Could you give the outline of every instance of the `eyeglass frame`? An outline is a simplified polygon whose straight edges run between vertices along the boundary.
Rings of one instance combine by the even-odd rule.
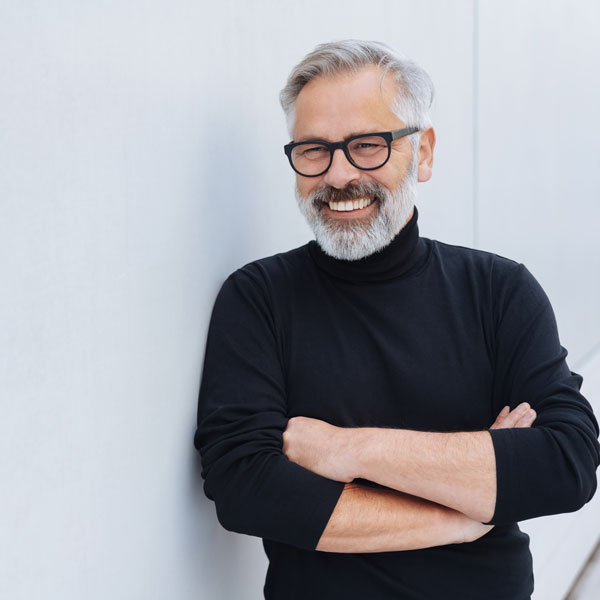
[[[361,134],[349,137],[345,140],[338,142],[327,142],[323,140],[306,140],[299,142],[292,141],[284,146],[284,152],[288,158],[291,168],[299,175],[305,177],[317,177],[322,175],[328,171],[333,161],[333,157],[335,150],[342,149],[347,160],[356,168],[367,171],[376,170],[382,167],[388,162],[391,155],[391,142],[419,131],[419,127],[408,127],[392,131]],[[373,136],[381,136],[387,143],[388,152],[386,158],[381,165],[374,167],[362,167],[355,163],[350,154],[348,146],[353,140]],[[303,144],[319,144],[327,147],[330,152],[330,158],[328,166],[321,172],[313,175],[307,175],[297,170],[293,164],[292,155],[292,150],[296,147]]]

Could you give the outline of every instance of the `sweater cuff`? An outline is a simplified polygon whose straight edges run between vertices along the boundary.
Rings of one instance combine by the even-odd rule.
[[[516,521],[510,516],[514,511],[514,507],[518,505],[518,499],[520,495],[520,483],[517,469],[515,469],[514,460],[515,453],[510,450],[514,447],[515,431],[512,429],[495,429],[489,431],[492,439],[494,449],[496,466],[496,502],[493,516],[488,524],[497,525],[506,525]]]
[[[311,505],[307,507],[306,511],[310,516],[309,521],[310,525],[307,526],[306,520],[303,520],[299,514],[299,522],[295,524],[300,541],[298,546],[303,546],[308,549],[315,550],[334,510],[344,489],[345,483],[326,479],[321,484],[317,492],[311,499]],[[303,535],[307,538],[303,540],[301,539]]]

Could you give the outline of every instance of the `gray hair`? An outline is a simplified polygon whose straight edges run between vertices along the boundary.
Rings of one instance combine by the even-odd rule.
[[[307,83],[320,76],[331,76],[343,73],[355,73],[364,68],[374,64],[382,69],[382,80],[389,71],[397,83],[398,91],[393,108],[394,113],[409,127],[427,128],[431,126],[431,120],[428,112],[433,99],[433,84],[428,74],[415,62],[399,54],[388,46],[380,42],[356,40],[342,40],[342,41],[320,44],[292,70],[285,86],[280,93],[280,102],[286,116],[288,131],[292,134],[295,117],[295,103],[300,92]]]

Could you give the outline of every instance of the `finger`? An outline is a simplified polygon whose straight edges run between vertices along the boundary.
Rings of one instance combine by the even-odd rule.
[[[505,407],[498,416],[492,428],[496,429],[503,428],[509,428],[513,427],[517,419],[515,411],[511,411],[509,407]]]
[[[513,410],[509,414],[504,420],[503,427],[506,428],[511,428],[515,427],[519,420],[525,416],[530,409],[530,405],[526,402],[520,404]]]
[[[517,422],[515,425],[516,428],[526,428],[531,426],[537,417],[537,413],[533,409],[529,409]]]
[[[506,407],[502,410],[491,429],[512,428],[516,426],[520,419],[524,417],[530,409],[530,405],[526,402],[520,404],[511,411],[509,409],[507,414],[506,411]]]
[[[505,418],[510,412],[510,407],[507,405],[503,407],[496,420],[500,420]]]
[[[510,410],[510,408],[508,405],[503,408],[490,428],[490,429],[494,429],[501,428],[501,425],[505,417],[509,414]]]
[[[282,435],[282,450],[284,454],[288,454],[287,453],[289,449],[289,437],[290,435],[287,428],[286,429]]]

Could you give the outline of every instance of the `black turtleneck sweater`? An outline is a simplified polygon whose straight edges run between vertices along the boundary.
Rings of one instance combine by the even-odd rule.
[[[581,377],[568,369],[551,307],[541,287],[523,265],[493,254],[450,245],[419,237],[416,213],[392,243],[380,252],[359,261],[342,261],[326,256],[316,243],[246,265],[227,278],[216,300],[209,330],[201,388],[195,445],[201,453],[206,495],[215,501],[219,521],[229,530],[261,537],[270,562],[265,585],[266,599],[488,599],[516,600],[529,597],[534,586],[528,538],[516,525],[517,520],[578,509],[592,497],[596,487],[595,470],[599,462],[598,427],[587,400],[580,394]],[[282,434],[291,416],[311,416],[341,427],[388,427],[441,432],[487,430],[505,404],[513,407],[526,400],[539,414],[531,429],[491,430],[497,466],[497,499],[492,531],[475,542],[413,551],[355,554],[327,553],[314,550],[345,484],[321,477],[288,460],[282,452]]]

